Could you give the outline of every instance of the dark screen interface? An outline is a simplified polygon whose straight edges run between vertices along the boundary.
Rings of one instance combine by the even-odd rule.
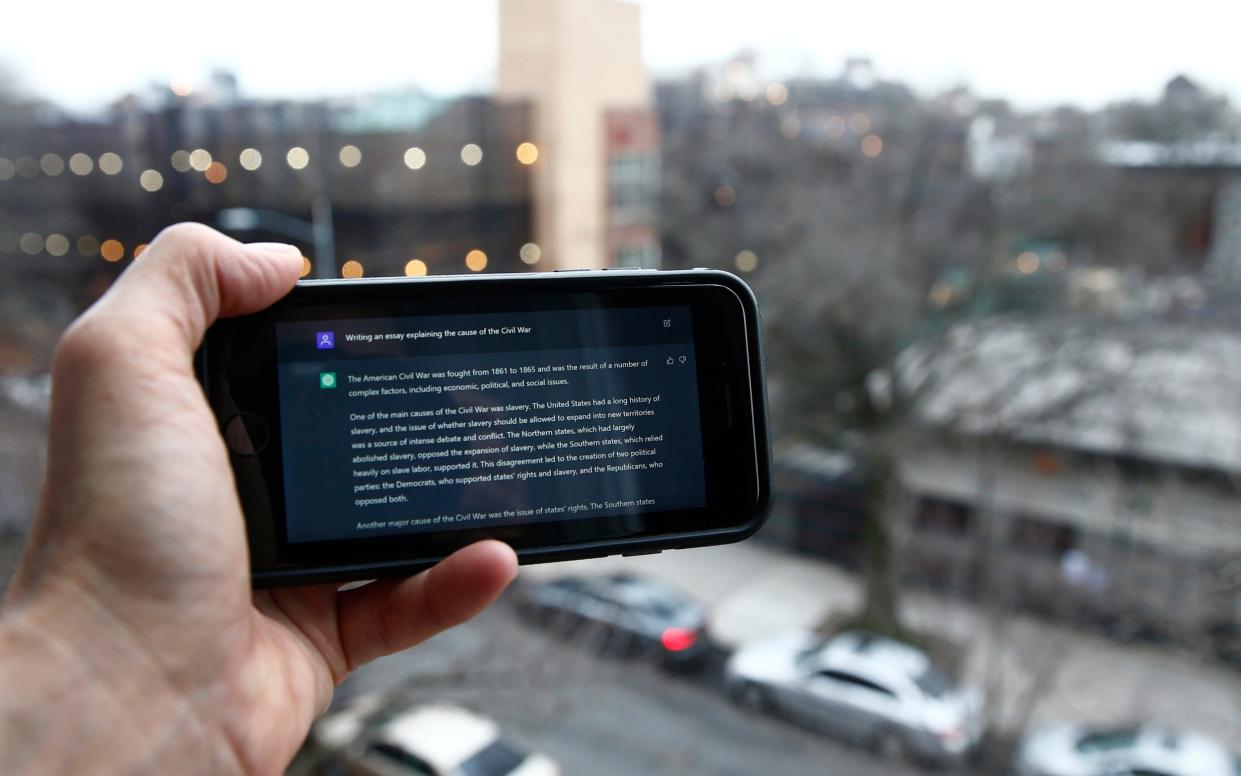
[[[689,307],[611,308],[287,322],[277,323],[278,374],[288,542],[296,543],[698,508],[706,503],[692,318]]]

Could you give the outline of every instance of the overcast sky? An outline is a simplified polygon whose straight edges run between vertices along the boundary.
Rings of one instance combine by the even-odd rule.
[[[882,77],[904,80],[925,93],[963,82],[985,95],[1005,97],[1030,108],[1067,101],[1093,107],[1118,98],[1154,96],[1170,76],[1183,72],[1241,103],[1241,60],[1236,55],[1241,6],[1236,0],[1181,0],[1160,4],[1090,0],[1041,0],[1022,4],[1000,0],[916,0],[909,2],[802,0],[645,0],[642,5],[644,57],[656,74],[677,73],[697,64],[718,61],[743,48],[755,49],[766,74],[836,73],[846,56],[870,56]],[[350,93],[416,84],[438,93],[489,89],[494,81],[498,0],[355,0],[327,3],[220,0],[195,4],[130,0],[109,2],[13,2],[0,10],[6,40],[0,58],[26,88],[75,109],[89,110],[152,81],[201,80],[214,66],[234,69],[248,95],[307,96]]]

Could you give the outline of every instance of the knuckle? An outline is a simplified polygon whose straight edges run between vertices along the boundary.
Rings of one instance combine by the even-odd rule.
[[[174,253],[184,253],[188,251],[200,249],[221,237],[218,232],[202,224],[190,222],[180,222],[166,227],[159,232],[151,243],[152,248],[158,246]]]
[[[54,352],[51,368],[53,382],[61,382],[70,380],[111,360],[115,347],[115,339],[109,335],[98,316],[87,314],[77,319],[63,334]]]

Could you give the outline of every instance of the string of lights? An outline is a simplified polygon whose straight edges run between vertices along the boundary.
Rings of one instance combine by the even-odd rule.
[[[133,259],[138,258],[147,248],[147,243],[138,243],[129,253],[122,241],[112,238],[101,239],[91,234],[80,235],[73,243],[65,234],[55,233],[44,236],[34,232],[27,232],[14,239],[10,232],[0,232],[0,253],[11,253],[18,252],[30,256],[45,254],[56,257],[67,256],[74,247],[80,256],[87,258],[99,257],[109,263],[118,263],[128,256]],[[463,262],[470,272],[480,272],[486,269],[489,260],[486,252],[476,248],[466,252]],[[541,258],[542,250],[537,244],[528,241],[519,248],[519,258],[525,265],[536,265]],[[421,258],[412,258],[404,264],[404,275],[412,277],[430,274],[431,266]],[[349,259],[341,265],[341,276],[345,278],[359,278],[365,275],[364,265],[356,259]],[[311,258],[303,255],[303,266],[300,277],[309,276],[313,266]]]
[[[33,179],[41,173],[48,177],[60,177],[66,170],[79,177],[91,175],[96,169],[103,174],[111,176],[120,174],[126,166],[121,154],[109,151],[100,154],[97,161],[84,152],[76,152],[66,161],[60,154],[48,152],[37,158],[29,154],[20,155],[13,159],[0,155],[0,181],[8,181],[16,178]],[[201,172],[210,183],[222,184],[229,174],[228,167],[204,147],[191,150],[179,149],[172,154],[168,165],[177,173]],[[238,166],[250,173],[259,170],[264,162],[263,154],[257,148],[247,147],[238,154]],[[146,168],[138,176],[139,185],[148,192],[158,192],[164,185],[165,175],[156,168]],[[299,171],[308,168],[311,156],[305,147],[294,146],[287,149],[284,157],[289,168]],[[363,153],[356,145],[346,144],[337,153],[339,164],[348,169],[358,168],[363,162]],[[540,156],[540,149],[531,141],[524,141],[515,147],[515,157],[518,163],[527,166],[535,164]],[[420,170],[427,164],[428,154],[420,147],[412,146],[403,151],[402,162],[410,170]],[[465,166],[473,167],[482,163],[484,152],[478,143],[466,143],[460,150],[460,159]]]
[[[120,240],[112,238],[101,239],[91,234],[80,235],[74,242],[62,232],[43,235],[33,231],[15,235],[8,232],[0,233],[0,253],[19,253],[31,256],[43,254],[58,257],[67,256],[74,247],[83,258],[99,257],[110,264],[138,257],[146,247],[145,243],[136,244],[130,252]],[[34,178],[38,176],[57,177],[66,172],[81,178],[97,172],[112,177],[125,170],[125,159],[118,153],[106,150],[95,158],[84,152],[75,152],[66,159],[59,154],[50,152],[38,156],[23,154],[12,159],[0,155],[0,181]],[[174,150],[164,171],[149,166],[137,174],[138,185],[147,192],[156,193],[164,187],[169,173],[201,173],[210,184],[221,184],[229,178],[229,167],[204,148]],[[258,148],[248,147],[238,153],[237,166],[248,173],[261,170],[265,156]],[[306,170],[310,164],[310,152],[302,146],[291,146],[284,154],[287,166],[294,171]],[[352,169],[363,165],[363,152],[357,145],[345,144],[338,150],[337,158],[343,168]],[[410,170],[422,170],[428,162],[428,155],[422,147],[412,146],[403,151],[401,162]],[[520,165],[531,166],[538,160],[540,151],[534,143],[525,141],[515,146],[515,158]],[[467,168],[481,164],[485,152],[479,144],[467,143],[460,149],[460,160]],[[476,247],[465,254],[463,261],[468,271],[481,272],[488,266],[487,253]],[[542,252],[537,244],[531,242],[521,245],[519,259],[527,265],[538,264]],[[404,266],[405,276],[427,275],[431,268],[426,261],[412,257]],[[351,258],[341,265],[342,278],[362,277],[366,270],[360,261]],[[304,256],[303,278],[311,273],[312,259]]]

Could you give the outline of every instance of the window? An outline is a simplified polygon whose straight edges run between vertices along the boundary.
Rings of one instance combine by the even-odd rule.
[[[1086,734],[1079,739],[1075,747],[1080,753],[1102,753],[1133,748],[1136,744],[1138,736],[1138,730],[1134,728],[1098,731]]]
[[[953,685],[951,681],[934,667],[929,667],[915,679],[915,683],[924,693],[934,698],[942,697],[953,689]]]
[[[525,761],[526,755],[501,739],[493,742],[465,761],[459,767],[463,776],[504,776],[513,772]]]
[[[611,222],[615,227],[639,223],[647,223],[653,219],[659,192],[659,156],[648,152],[618,153],[611,158],[608,167],[609,206]]]
[[[660,255],[658,243],[644,241],[634,245],[627,245],[618,249],[615,256],[615,264],[619,267],[658,269],[660,264]]]
[[[1073,527],[1056,523],[1044,518],[1032,516],[1019,516],[1013,519],[1010,530],[1009,540],[1013,547],[1050,557],[1057,558],[1077,544],[1078,531]]]
[[[967,536],[973,527],[973,509],[966,504],[933,497],[923,497],[919,499],[916,514],[916,525],[919,530],[956,536]]]
[[[818,671],[817,676],[845,685],[866,689],[885,696],[895,697],[895,692],[879,684],[847,672],[831,670]]]
[[[436,776],[436,772],[432,766],[418,756],[399,746],[385,742],[377,742],[370,745],[367,750],[368,753],[398,764],[413,773],[428,776]]]

